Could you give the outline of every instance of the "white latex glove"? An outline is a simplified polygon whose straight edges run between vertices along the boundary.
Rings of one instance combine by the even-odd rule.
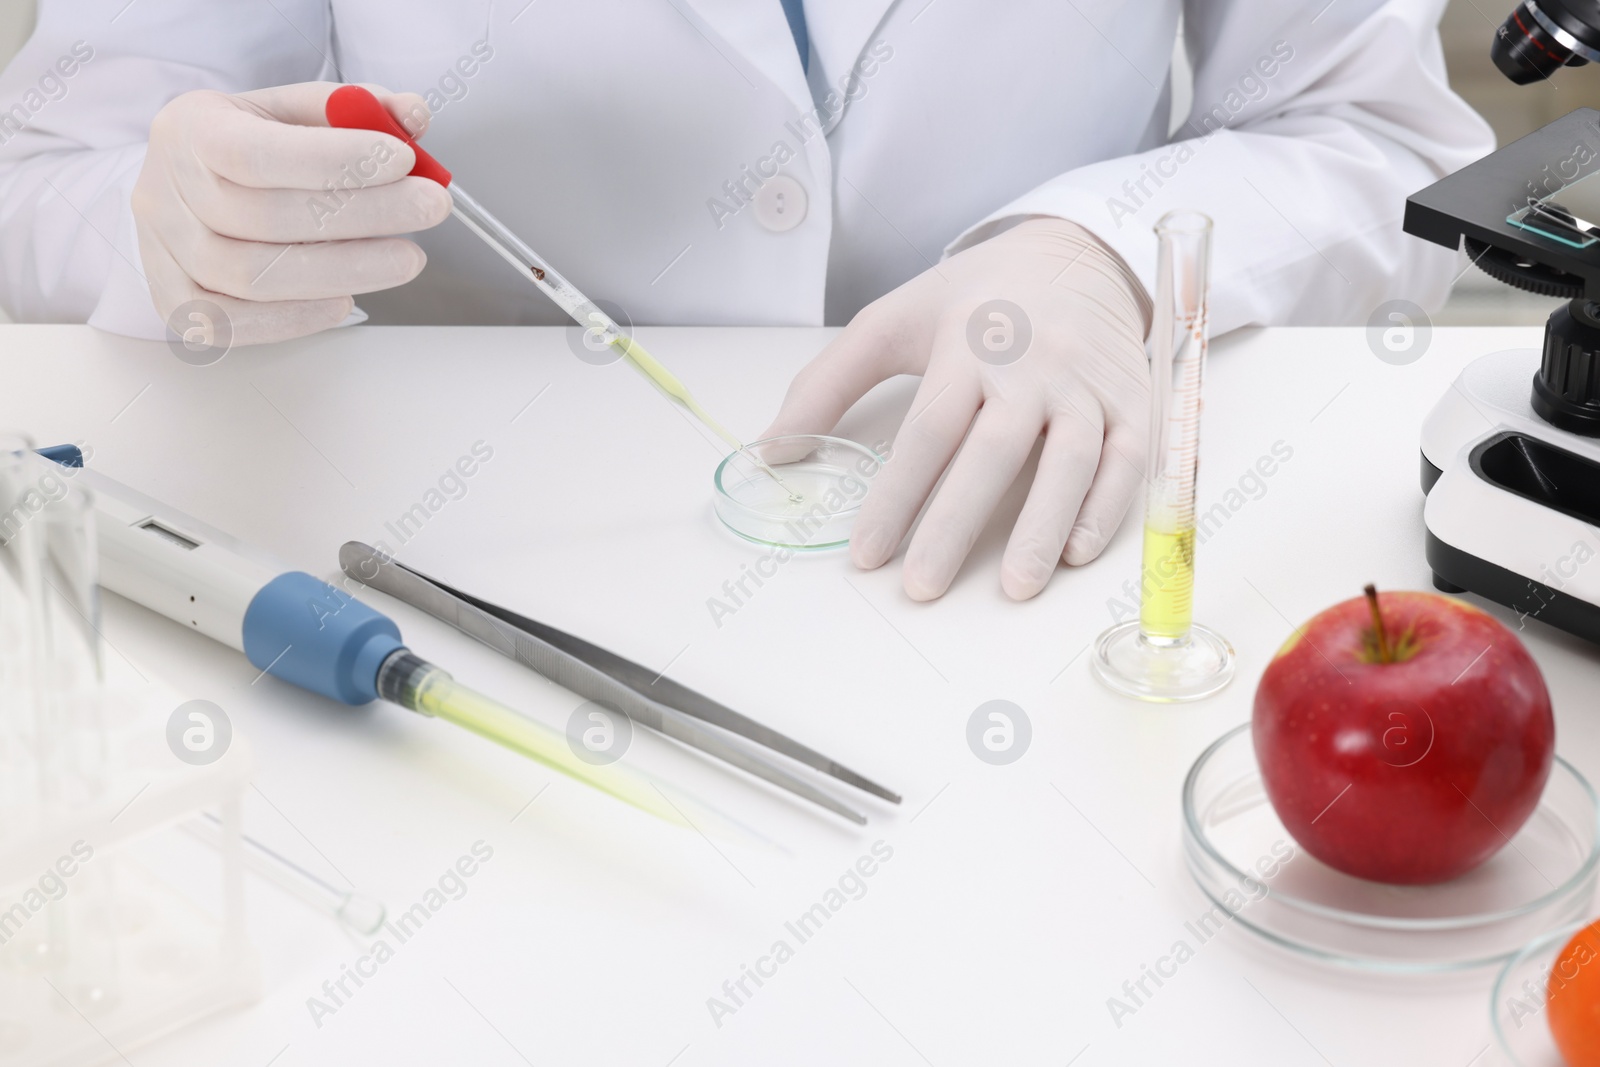
[[[1005,593],[1020,601],[1041,592],[1061,559],[1076,566],[1096,557],[1116,530],[1143,480],[1149,383],[1143,340],[1149,328],[1150,299],[1119,258],[1076,223],[1036,217],[952,257],[866,307],[795,379],[767,436],[828,432],[853,403],[879,382],[899,374],[923,374],[923,381],[893,445],[893,456],[873,480],[851,536],[851,557],[859,568],[877,568],[892,557],[943,473],[945,477],[905,554],[903,588],[916,601],[941,597],[1043,431],[1045,441],[1037,473],[1004,554],[1000,580]],[[987,302],[1000,299],[1020,307],[1033,334],[1024,351],[1021,318],[991,318]]]
[[[334,83],[302,83],[232,95],[211,91],[191,91],[170,101],[152,121],[147,157],[130,199],[145,273],[157,311],[166,319],[187,300],[206,299],[220,306],[231,321],[233,344],[253,344],[302,336],[339,324],[353,308],[353,295],[397,286],[417,276],[426,258],[416,243],[391,236],[432,227],[449,215],[451,197],[433,180],[407,176],[416,158],[405,142],[383,133],[328,128],[323,110]],[[420,136],[430,116],[420,97],[369,86],[402,126]]]

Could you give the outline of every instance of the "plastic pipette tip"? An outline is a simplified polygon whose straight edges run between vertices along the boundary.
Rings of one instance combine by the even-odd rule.
[[[664,786],[653,781],[651,785],[664,802],[676,812],[686,826],[707,838],[758,846],[763,850],[789,856],[793,853],[783,845],[747,824],[693,796],[670,786]]]

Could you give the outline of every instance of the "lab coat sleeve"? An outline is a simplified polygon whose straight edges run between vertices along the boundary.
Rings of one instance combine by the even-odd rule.
[[[226,92],[319,79],[332,71],[328,0],[275,0],[271,3],[228,3],[198,0],[40,0],[36,31],[0,76],[0,304],[19,322],[86,322],[117,333],[160,339],[164,334],[142,274],[129,203],[130,193],[143,162],[150,121],[164,104],[186,91],[208,88]]]
[[[1246,325],[1363,324],[1379,304],[1400,297],[1434,310],[1444,301],[1457,268],[1453,253],[1401,232],[1405,197],[1493,149],[1489,127],[1448,86],[1437,26],[1444,0],[1189,0],[1184,15],[1185,46],[1194,66],[1194,104],[1185,123],[1161,147],[1075,169],[1035,188],[966,231],[946,251],[950,254],[1031,216],[1056,216],[1080,223],[1119,253],[1149,291],[1153,292],[1157,245],[1151,228],[1164,212],[1177,208],[1199,209],[1215,220],[1210,318],[1214,335]]]

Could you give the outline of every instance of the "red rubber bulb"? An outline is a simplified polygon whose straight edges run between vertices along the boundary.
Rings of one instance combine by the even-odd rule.
[[[410,174],[430,179],[445,187],[453,180],[450,172],[415,142],[414,137],[405,130],[370,91],[358,85],[345,85],[331,92],[325,107],[325,113],[330,126],[351,129],[361,129],[385,133],[404,141],[414,150],[416,159]]]

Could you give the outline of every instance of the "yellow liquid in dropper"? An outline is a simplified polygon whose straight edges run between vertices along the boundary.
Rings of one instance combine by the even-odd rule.
[[[1188,635],[1192,625],[1194,572],[1195,529],[1193,525],[1175,532],[1164,531],[1147,524],[1144,529],[1140,616],[1141,632],[1159,641],[1179,641]]]
[[[642,373],[665,395],[679,404],[736,451],[745,452],[745,445],[705,411],[679,379],[664,365],[635,340],[624,335],[610,341],[611,345]],[[805,499],[785,484],[775,471],[752,451],[750,457],[758,467],[784,489],[794,504]]]
[[[743,450],[743,444],[703,409],[675,375],[640,344],[627,336],[621,336],[611,342],[611,346],[626,358],[668,397],[679,403],[735,450]]]

